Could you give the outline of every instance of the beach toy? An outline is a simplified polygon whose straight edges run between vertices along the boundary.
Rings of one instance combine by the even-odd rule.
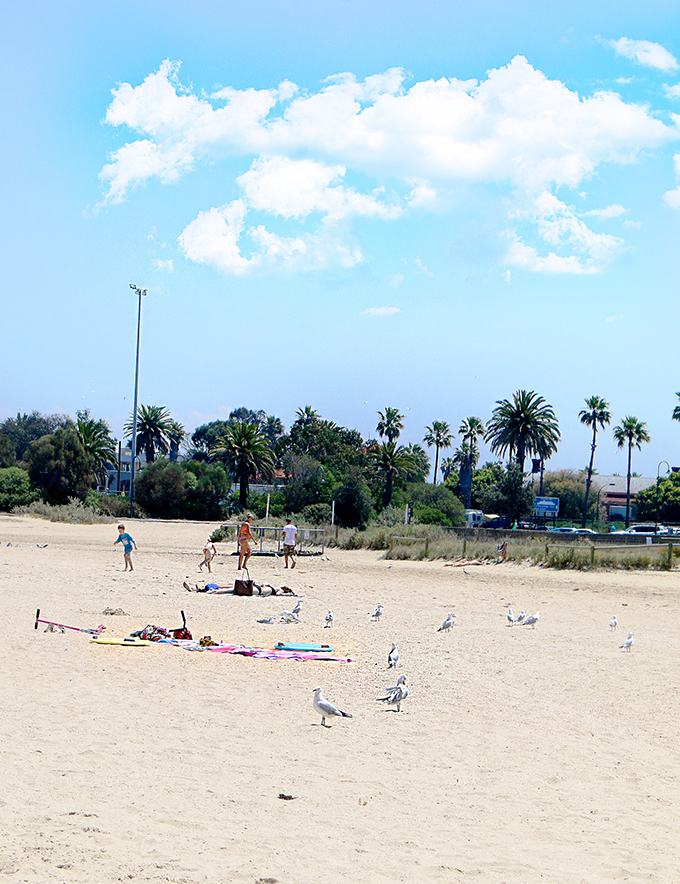
[[[313,643],[309,644],[299,643],[280,643],[280,642],[275,645],[275,649],[280,650],[310,652],[333,652],[333,648],[327,644],[317,644]]]
[[[34,629],[38,629],[38,623],[43,623],[52,626],[60,627],[62,629],[67,629],[91,634],[97,636],[101,634],[107,627],[103,624],[95,629],[79,628],[39,618],[40,613],[40,609],[37,609],[36,614]]]
[[[91,639],[91,643],[122,646],[129,647],[145,647],[154,644],[150,641],[137,638],[119,638],[99,636],[96,636]]]

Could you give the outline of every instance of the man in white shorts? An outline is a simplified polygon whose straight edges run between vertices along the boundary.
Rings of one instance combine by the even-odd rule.
[[[292,568],[296,568],[295,552],[295,548],[297,540],[297,528],[292,523],[291,518],[286,518],[286,524],[283,529],[284,554],[285,558],[285,568],[288,568],[289,556],[292,561]]]

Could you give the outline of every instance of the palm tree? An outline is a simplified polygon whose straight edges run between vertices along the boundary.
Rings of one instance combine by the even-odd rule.
[[[552,408],[543,398],[532,391],[519,390],[513,394],[512,400],[499,400],[487,425],[484,438],[491,448],[492,452],[503,457],[508,452],[509,461],[514,461],[523,473],[525,458],[534,452],[543,460],[547,459],[556,451],[560,436],[558,423]]]
[[[299,408],[296,413],[296,420],[303,425],[309,424],[319,420],[320,416],[318,412],[310,406],[306,406],[303,408]]]
[[[472,416],[462,421],[458,432],[463,442],[456,453],[459,457],[458,462],[460,473],[459,483],[463,494],[466,508],[470,507],[471,497],[472,477],[473,471],[479,459],[479,451],[476,441],[484,436],[485,428],[480,418]]]
[[[611,422],[611,414],[609,410],[609,403],[600,396],[592,396],[585,400],[586,408],[579,412],[580,422],[593,430],[590,459],[588,468],[582,522],[582,527],[586,526],[589,493],[591,485],[598,427],[603,429]]]
[[[377,412],[380,419],[377,425],[377,431],[381,438],[387,437],[389,442],[394,442],[399,436],[403,428],[403,423],[404,415],[400,414],[398,409],[394,408],[386,407],[384,412]]]
[[[400,475],[414,472],[417,468],[416,458],[403,446],[397,446],[395,442],[388,441],[374,445],[371,452],[371,466],[374,474],[385,480],[385,488],[383,496],[383,506],[387,507],[390,503],[392,498],[394,481]]]
[[[109,427],[105,419],[95,420],[90,417],[89,409],[76,412],[76,430],[81,444],[87,455],[91,458],[93,471],[95,475],[100,481],[106,476],[106,464],[115,464],[117,455],[115,442],[111,436]]]
[[[629,527],[630,517],[630,495],[631,461],[633,447],[641,450],[642,443],[648,443],[651,441],[647,430],[646,423],[639,421],[636,417],[630,416],[626,416],[620,425],[614,428],[613,433],[619,448],[623,448],[627,443],[628,449],[627,484],[626,507],[626,527]]]
[[[433,421],[432,426],[426,426],[426,433],[423,441],[430,447],[435,447],[436,451],[433,484],[436,485],[438,468],[439,454],[439,450],[450,448],[452,444],[454,434],[452,434],[448,423],[443,421]]]
[[[169,449],[168,431],[172,423],[170,412],[164,407],[139,405],[137,413],[137,429],[136,450],[144,449],[147,463],[154,462],[156,452],[166,454]],[[133,421],[131,417],[123,428],[128,438],[131,438],[133,430]]]
[[[166,435],[169,443],[169,459],[172,461],[177,461],[180,446],[184,440],[186,433],[184,426],[176,420],[170,420],[166,431]]]
[[[259,427],[246,421],[237,422],[227,427],[224,435],[210,449],[211,459],[223,461],[227,464],[233,477],[239,482],[239,502],[242,507],[246,507],[250,477],[261,473],[265,479],[273,478],[275,462],[274,455],[269,447],[267,439]]]
[[[673,411],[672,415],[672,419],[678,421],[680,421],[680,405],[676,405],[676,406]],[[680,392],[676,392],[676,396],[680,399]]]

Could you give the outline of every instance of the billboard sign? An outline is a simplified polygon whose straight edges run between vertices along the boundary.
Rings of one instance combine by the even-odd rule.
[[[559,498],[537,497],[534,502],[534,513],[537,515],[554,517],[558,515],[559,511]]]

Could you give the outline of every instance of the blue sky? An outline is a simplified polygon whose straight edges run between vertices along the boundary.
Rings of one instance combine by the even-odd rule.
[[[248,3],[19,3],[2,13],[3,138],[3,291],[1,419],[21,411],[66,412],[87,406],[120,436],[133,396],[136,302],[129,283],[149,289],[143,304],[140,403],[164,405],[190,430],[241,405],[277,414],[289,426],[297,408],[308,404],[339,424],[374,433],[377,411],[390,404],[406,413],[404,441],[422,441],[425,424],[444,419],[455,429],[469,414],[488,419],[496,401],[532,388],[555,407],[563,438],[552,468],[583,467],[590,438],[577,419],[585,397],[597,394],[609,400],[615,424],[629,413],[646,422],[653,442],[634,458],[634,470],[654,476],[661,460],[680,466],[680,425],[670,419],[680,387],[677,338],[680,277],[680,28],[671,2],[572,3],[556,10],[540,2],[496,3],[392,2]],[[604,433],[595,463],[601,473],[625,471],[625,456]]]

